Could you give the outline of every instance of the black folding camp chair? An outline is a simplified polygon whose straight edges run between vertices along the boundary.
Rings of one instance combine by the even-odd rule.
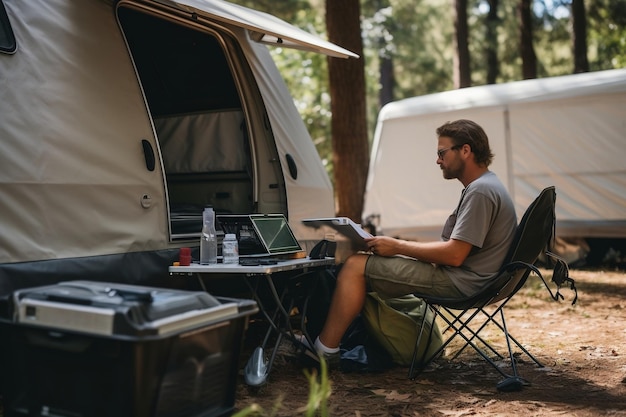
[[[567,263],[561,258],[547,250],[553,245],[555,225],[555,205],[556,197],[555,188],[551,186],[544,189],[525,212],[518,226],[511,246],[500,271],[491,278],[482,290],[472,296],[461,299],[442,298],[419,294],[414,294],[425,300],[427,304],[435,313],[434,317],[444,320],[448,327],[443,333],[452,332],[439,349],[429,357],[420,359],[418,368],[417,350],[424,332],[424,322],[421,326],[409,370],[409,376],[412,380],[437,357],[441,354],[451,341],[458,336],[465,342],[453,359],[466,347],[470,346],[477,352],[505,378],[497,386],[500,391],[512,391],[520,389],[529,382],[519,377],[514,356],[511,347],[511,342],[515,343],[528,357],[540,367],[544,366],[507,331],[504,313],[504,307],[525,283],[531,272],[537,273],[555,301],[563,298],[559,291],[562,285],[566,283],[576,292],[574,280],[569,277]],[[505,357],[478,334],[490,323],[499,328],[505,336],[513,375],[505,373],[488,354],[476,344],[479,342],[500,361]],[[552,281],[558,286],[554,294],[535,264],[542,251],[555,263]],[[488,305],[496,308],[490,312],[485,309]],[[483,319],[479,326],[475,324]],[[576,295],[572,304],[576,302]]]

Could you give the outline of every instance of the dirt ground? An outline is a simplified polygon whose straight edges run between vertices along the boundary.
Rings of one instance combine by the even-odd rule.
[[[506,308],[508,330],[546,367],[540,368],[522,354],[518,358],[519,375],[531,383],[520,391],[504,393],[497,390],[495,385],[503,378],[476,353],[467,348],[456,360],[448,360],[455,347],[448,349],[446,357],[440,359],[414,380],[407,379],[407,368],[398,367],[378,373],[332,371],[329,377],[332,391],[328,400],[329,414],[334,417],[361,416],[547,416],[626,416],[626,272],[571,270],[569,275],[577,281],[578,303],[572,307],[573,292],[566,288],[561,289],[566,300],[558,302],[552,300],[539,278],[532,277]],[[242,381],[238,384],[236,408],[240,410],[257,403],[267,416],[303,416],[309,393],[309,383],[299,362],[279,355],[267,382],[262,387],[248,387]],[[487,327],[482,333],[490,342],[504,350],[507,346],[499,333]],[[503,369],[508,372],[508,363],[502,363]]]

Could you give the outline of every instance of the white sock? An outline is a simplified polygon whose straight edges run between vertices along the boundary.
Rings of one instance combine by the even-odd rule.
[[[319,337],[317,337],[314,343],[315,348],[318,352],[331,354],[336,353],[340,351],[340,347],[331,348],[326,346],[320,341]]]

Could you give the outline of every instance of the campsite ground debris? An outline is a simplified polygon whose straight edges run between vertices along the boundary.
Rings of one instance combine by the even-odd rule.
[[[576,279],[579,295],[577,306],[570,306],[573,295],[566,287],[561,290],[566,299],[558,303],[552,300],[538,278],[533,277],[507,306],[507,325],[511,333],[519,340],[546,366],[540,369],[524,355],[520,355],[519,372],[532,384],[517,392],[503,393],[496,391],[496,383],[502,378],[477,355],[468,349],[452,362],[442,359],[412,382],[407,377],[407,368],[399,367],[380,373],[353,373],[331,372],[332,393],[329,401],[330,415],[334,417],[465,416],[573,416],[580,417],[603,416],[626,416],[626,272],[573,270],[569,275]],[[238,410],[256,402],[265,410],[276,410],[274,416],[296,416],[306,402],[309,391],[308,382],[298,362],[287,356],[278,356],[274,369],[265,386],[253,388],[238,383],[237,404]],[[504,340],[494,331],[487,331],[486,335],[492,343],[505,349]]]

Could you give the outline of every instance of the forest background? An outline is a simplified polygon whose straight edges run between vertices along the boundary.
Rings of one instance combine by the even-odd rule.
[[[361,55],[359,60],[344,60],[307,52],[277,47],[269,48],[287,84],[335,188],[338,215],[345,215],[360,223],[371,142],[377,115],[381,107],[390,101],[465,87],[626,67],[626,0],[229,0],[235,3],[270,13]]]

